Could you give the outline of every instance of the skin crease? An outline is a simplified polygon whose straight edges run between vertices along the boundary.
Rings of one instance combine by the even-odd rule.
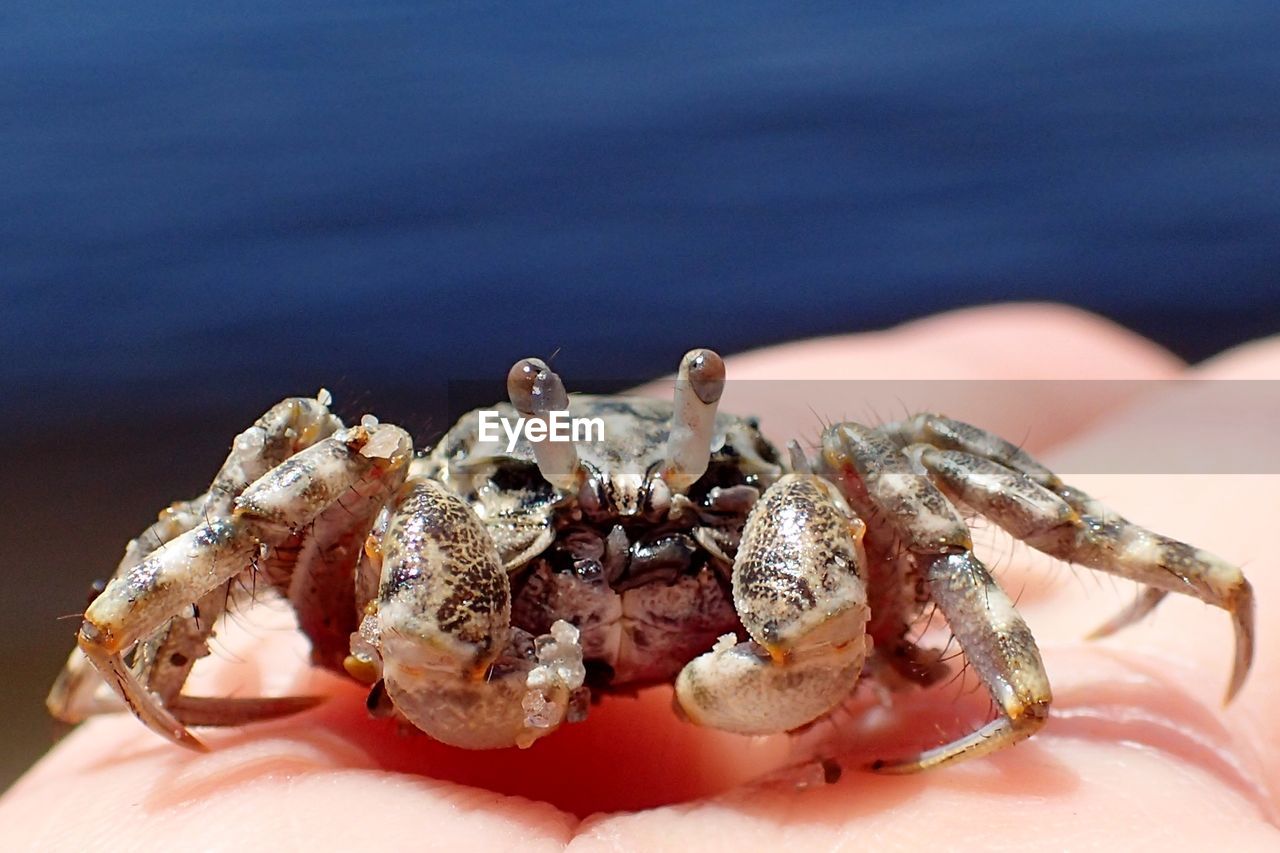
[[[5,849],[427,849],[780,849],[912,850],[987,847],[1280,849],[1280,714],[1280,642],[1273,627],[1280,600],[1272,530],[1280,503],[1280,474],[1256,475],[1090,475],[1070,479],[1136,521],[1245,564],[1258,602],[1258,650],[1251,678],[1230,708],[1220,705],[1231,663],[1230,631],[1225,613],[1174,595],[1148,621],[1100,642],[1084,642],[1084,634],[1130,600],[1131,585],[1080,569],[1068,569],[1005,542],[987,556],[999,582],[1014,597],[1041,645],[1056,700],[1049,724],[1036,738],[992,757],[916,776],[880,777],[857,769],[859,762],[941,742],[990,712],[985,694],[963,681],[900,697],[890,712],[860,691],[842,729],[846,772],[839,783],[797,793],[794,773],[749,782],[789,761],[795,746],[784,737],[748,739],[702,730],[675,720],[664,689],[594,707],[590,719],[526,750],[471,753],[397,735],[391,722],[366,718],[360,688],[305,667],[305,645],[288,627],[287,614],[260,608],[219,637],[243,662],[219,661],[192,680],[192,693],[321,692],[331,700],[299,717],[237,730],[200,732],[213,751],[203,756],[169,745],[124,715],[95,719],[62,741],[0,800]],[[1092,316],[1057,306],[1006,306],[956,312],[880,333],[804,342],[729,358],[725,410],[760,413],[772,438],[816,437],[813,412],[804,406],[761,404],[780,390],[737,380],[768,378],[1175,378],[1280,378],[1280,337],[1236,349],[1191,370],[1149,342]],[[1025,446],[1062,471],[1094,449],[1159,441],[1190,449],[1213,446],[1215,426],[1186,405],[1174,410],[1100,395],[1028,434]],[[960,401],[906,401],[1014,432],[1055,399],[1050,390],[979,414]]]

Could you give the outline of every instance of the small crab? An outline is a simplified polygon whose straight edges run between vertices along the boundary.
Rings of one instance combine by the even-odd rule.
[[[694,723],[747,735],[793,731],[833,711],[866,673],[891,686],[932,683],[947,669],[936,654],[908,638],[929,607],[935,604],[995,702],[996,719],[951,743],[875,764],[880,770],[908,772],[988,754],[1032,735],[1046,722],[1052,697],[1036,643],[1010,600],[976,556],[960,509],[979,514],[1042,553],[1142,583],[1140,599],[1094,632],[1107,635],[1146,616],[1170,591],[1188,595],[1229,611],[1237,644],[1227,699],[1241,689],[1254,648],[1252,589],[1238,568],[1202,550],[1141,528],[1060,479],[1016,446],[979,428],[930,413],[872,427],[849,422],[829,426],[811,457],[793,441],[783,455],[763,437],[755,421],[716,412],[726,377],[720,356],[701,348],[683,357],[672,402],[617,396],[568,396],[560,378],[536,358],[519,361],[507,377],[509,403],[465,415],[431,451],[416,455],[407,432],[369,417],[349,428],[329,411],[329,394],[283,400],[238,437],[208,492],[174,505],[128,547],[117,572],[86,609],[77,646],[47,700],[53,715],[72,722],[125,704],[148,727],[181,745],[203,748],[187,727],[236,725],[297,712],[315,703],[310,697],[234,698],[186,696],[181,687],[229,603],[261,585],[287,598],[312,646],[312,662],[370,684],[369,710],[401,719],[443,742],[470,749],[524,746],[585,714],[592,697],[674,681],[676,711]],[[563,412],[602,424],[597,440],[539,441],[533,429],[496,439],[485,431],[485,416],[547,427]]]

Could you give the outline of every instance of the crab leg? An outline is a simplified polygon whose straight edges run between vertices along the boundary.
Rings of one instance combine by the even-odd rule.
[[[571,693],[582,685],[585,674],[576,629],[561,621],[552,626],[552,634],[538,639],[535,661],[519,647],[510,627],[511,597],[509,579],[486,527],[467,503],[434,480],[416,477],[402,487],[382,540],[369,550],[381,563],[381,580],[376,613],[366,617],[347,667],[357,676],[369,670],[366,680],[382,675],[374,696],[384,690],[399,711],[417,727],[444,743],[471,749],[525,746],[556,728],[566,716]]]
[[[928,555],[923,560],[927,567],[925,574],[928,587],[965,654],[1001,711],[1000,716],[968,735],[905,760],[874,762],[871,769],[892,773],[917,772],[961,759],[984,756],[1030,737],[1046,723],[1053,695],[1032,633],[1008,597],[970,550]]]
[[[311,642],[311,662],[341,673],[350,647],[350,635],[359,628],[360,613],[357,606],[355,579],[366,538],[380,510],[388,504],[405,479],[409,466],[402,463],[383,472],[381,476],[364,478],[354,483],[348,492],[315,517],[304,533],[294,535],[280,545],[269,548],[260,566],[263,576],[289,600],[296,614],[300,628]]]
[[[1151,587],[1144,587],[1136,599],[1128,606],[1119,611],[1087,634],[1085,638],[1093,640],[1109,636],[1141,620],[1151,613],[1168,594],[1168,591]]]
[[[412,447],[406,433],[391,426],[361,426],[342,431],[293,456],[257,480],[237,498],[231,517],[209,521],[178,537],[112,581],[88,609],[79,636],[80,647],[135,714],[152,729],[180,744],[201,749],[201,745],[151,691],[147,690],[125,664],[124,656],[135,644],[249,567],[263,543],[282,542],[361,482],[407,466]]]
[[[1144,591],[1136,602],[1093,633],[1105,635],[1145,616],[1170,592],[1184,593],[1230,612],[1236,634],[1236,653],[1225,701],[1230,701],[1241,687],[1250,667],[1253,649],[1253,600],[1251,587],[1238,568],[1215,555],[1133,524],[1083,493],[1052,478],[1050,489],[1028,476],[995,461],[966,452],[915,445],[907,451],[948,492],[1024,542],[1051,556],[1146,584]]]
[[[103,685],[102,678],[77,646],[72,651],[46,699],[46,706],[54,717],[68,723],[77,723],[94,714],[111,712],[124,709],[115,695],[103,696],[98,691]],[[142,561],[148,554],[177,536],[195,527],[201,520],[200,511],[204,504],[206,494],[194,500],[174,503],[160,513],[158,519],[136,538],[130,541],[113,577],[119,577]],[[148,659],[156,659],[155,649],[170,631],[167,627],[147,642],[154,653],[147,655]],[[140,666],[147,676],[151,676],[152,670]],[[184,669],[179,680],[179,688],[186,675]]]
[[[154,635],[139,645],[132,670],[176,717],[189,725],[235,725],[288,715],[316,704],[314,697],[224,698],[183,696],[180,692],[196,660],[208,654],[208,640],[218,620],[246,584],[244,576],[238,576],[209,592],[195,606],[193,616],[176,616]],[[205,496],[191,502],[196,518],[183,518],[188,530],[202,519],[225,517],[233,512],[233,501],[252,483],[294,454],[341,430],[342,422],[327,409],[331,400],[327,391],[321,390],[315,398],[287,398],[274,406],[234,440],[231,451]],[[149,551],[137,556],[140,561]]]
[[[245,524],[217,520],[179,536],[157,554],[112,581],[86,612],[78,637],[81,650],[137,716],[152,729],[183,745],[200,748],[200,743],[143,687],[125,663],[123,655],[141,638],[153,632],[206,593],[243,571],[256,551],[257,541]]]
[[[735,643],[728,634],[710,651],[687,664],[676,679],[676,696],[679,707],[694,723],[744,734],[765,734],[789,730],[810,722],[839,703],[855,685],[869,646],[865,632],[869,612],[862,572],[861,538],[863,527],[828,482],[811,475],[790,473],[768,489],[749,514],[733,569],[734,606],[752,641]]]
[[[275,405],[234,441],[231,451],[215,477],[209,491],[193,500],[176,502],[161,512],[157,520],[128,544],[113,577],[121,577],[166,543],[197,526],[201,521],[228,516],[232,501],[253,481],[292,454],[341,428],[341,422],[328,411],[328,393],[323,391],[315,398],[289,398]],[[207,641],[231,591],[229,583],[225,589],[212,591],[195,605],[196,616],[176,616],[139,645],[133,668],[148,689],[167,701],[177,696],[196,659],[208,654]],[[99,690],[103,680],[78,647],[71,654],[45,702],[53,716],[72,724],[94,714],[122,709],[119,703],[104,699]]]
[[[973,733],[910,758],[892,762],[875,762],[874,768],[888,772],[913,772],[965,758],[985,755],[1029,737],[1045,723],[1052,696],[1035,640],[1013,605],[972,552],[969,530],[952,506],[925,474],[917,472],[893,440],[881,432],[848,422],[830,428],[823,437],[822,467],[859,512],[877,513],[895,530],[901,546],[921,567],[928,593],[944,614],[961,647],[1000,710],[1000,717]]]
[[[942,450],[960,451],[988,460],[1025,475],[1037,484],[1057,494],[1083,516],[1091,516],[1101,524],[1120,523],[1126,525],[1130,524],[1104,505],[1078,490],[1068,486],[1054,473],[1017,446],[994,434],[972,425],[936,414],[922,413],[902,422],[886,424],[880,430],[892,435],[903,448],[912,444],[926,444]],[[1151,612],[1165,596],[1148,587],[1140,596],[1137,602],[1097,628],[1090,636],[1104,636],[1135,622]],[[1236,631],[1236,673],[1243,677],[1239,667],[1242,660],[1247,665],[1252,655],[1252,627],[1233,612]],[[1251,591],[1246,589],[1240,605],[1252,608]],[[1110,571],[1100,566],[1089,567]],[[1212,562],[1222,563],[1216,557]],[[1242,575],[1240,581],[1247,587]],[[1251,615],[1242,619],[1251,621]]]

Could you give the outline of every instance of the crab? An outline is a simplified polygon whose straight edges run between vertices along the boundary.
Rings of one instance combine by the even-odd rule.
[[[48,698],[53,715],[70,722],[126,706],[144,725],[180,745],[204,749],[189,727],[238,725],[295,713],[316,704],[312,697],[233,698],[186,695],[181,689],[223,612],[271,590],[291,602],[316,664],[367,683],[372,714],[395,717],[446,744],[473,749],[525,746],[584,716],[594,698],[672,682],[676,712],[693,723],[747,735],[795,731],[827,716],[867,677],[891,688],[936,682],[948,669],[939,652],[919,645],[912,630],[936,607],[994,701],[995,718],[966,735],[915,754],[875,762],[881,772],[912,772],[989,754],[1031,736],[1047,722],[1053,697],[1035,640],[1013,604],[974,553],[965,513],[980,515],[1033,548],[1071,563],[1138,581],[1143,590],[1135,603],[1100,626],[1093,636],[1111,634],[1148,614],[1172,591],[1227,610],[1236,635],[1228,702],[1244,684],[1253,653],[1253,591],[1240,569],[1213,554],[1138,526],[1061,479],[1012,443],[977,427],[928,412],[872,427],[848,421],[829,426],[809,456],[793,440],[783,453],[763,437],[756,420],[717,412],[725,381],[724,363],[712,350],[695,349],[682,358],[671,402],[636,397],[568,395],[559,376],[537,358],[519,361],[506,378],[509,402],[467,414],[428,452],[416,453],[406,431],[368,416],[350,428],[329,411],[329,394],[279,402],[239,437],[206,494],[173,505],[128,546],[119,568],[88,605],[72,655]],[[565,412],[604,427],[596,440],[552,441],[554,420]],[[507,438],[486,433],[485,417],[533,426]]]

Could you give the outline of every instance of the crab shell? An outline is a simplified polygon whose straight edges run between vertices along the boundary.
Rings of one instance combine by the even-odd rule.
[[[669,679],[726,632],[745,636],[732,604],[730,577],[733,559],[745,520],[757,497],[783,474],[779,453],[761,434],[754,420],[721,413],[716,417],[707,472],[684,494],[673,495],[659,475],[666,456],[673,403],[652,398],[571,396],[568,410],[572,419],[600,419],[602,437],[574,444],[586,475],[574,493],[553,488],[539,472],[532,442],[522,431],[513,442],[502,430],[481,437],[481,416],[516,424],[521,415],[508,403],[466,413],[420,463],[420,473],[438,481],[463,498],[483,521],[513,582],[512,626],[534,636],[546,634],[558,619],[579,626],[589,686],[597,690],[626,688]]]

